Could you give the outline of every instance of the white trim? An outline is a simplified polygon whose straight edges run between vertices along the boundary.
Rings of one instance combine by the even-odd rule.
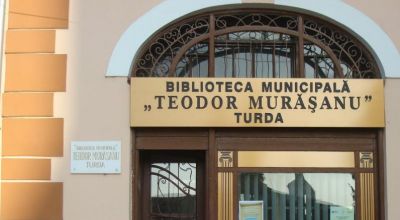
[[[163,26],[181,17],[190,13],[204,8],[229,4],[237,4],[242,2],[239,0],[166,0],[161,3],[152,9],[133,23],[130,26],[121,37],[113,51],[111,58],[109,62],[106,76],[128,76],[130,71],[131,64],[137,51],[138,51],[143,43],[153,34]]]
[[[364,42],[368,44],[378,58],[383,69],[383,73],[385,77],[400,77],[400,55],[398,50],[393,42],[389,37],[373,20],[363,13],[340,0],[331,0],[327,1],[315,0],[275,0],[275,4],[280,5],[294,7],[314,12],[330,18],[352,30],[353,32],[362,37]]]
[[[178,18],[193,12],[199,10],[209,7],[241,3],[239,0],[166,0],[148,12],[133,23],[125,32],[121,37],[114,49],[108,65],[107,76],[129,76],[131,65],[134,58],[143,43],[153,34],[157,32],[160,28]],[[275,0],[275,5],[287,6],[309,11],[320,14],[344,25],[356,34],[362,37],[364,42],[366,42],[374,52],[379,60],[383,70],[385,77],[400,77],[400,55],[395,45],[389,37],[374,21],[364,14],[356,9],[339,0],[331,0],[327,1],[315,0]]]

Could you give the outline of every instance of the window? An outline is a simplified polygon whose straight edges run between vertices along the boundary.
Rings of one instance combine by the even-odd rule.
[[[199,220],[204,219],[204,158],[201,151],[192,151],[188,152],[182,151],[141,151],[142,169],[143,174],[142,179],[143,185],[141,186],[142,190],[141,201],[140,219],[165,220],[172,220],[176,219],[185,220]]]
[[[346,219],[350,220],[371,219],[377,219],[379,199],[377,159],[378,149],[375,141],[370,142],[375,135],[369,136],[365,133],[357,137],[350,133],[322,131],[323,129],[311,130],[303,129],[299,130],[271,129],[257,129],[247,130],[241,129],[242,133],[234,130],[217,132],[218,162],[218,215],[220,220],[226,220],[230,219],[241,220],[326,220]]]
[[[252,217],[255,219],[304,220],[355,219],[355,205],[356,201],[355,192],[355,176],[350,173],[243,173],[240,175],[239,198],[239,220],[245,220]],[[245,205],[252,201],[259,201],[260,212],[254,212],[254,207],[247,208]]]
[[[311,16],[286,12],[249,9],[243,9],[234,11],[217,11],[198,15],[181,21],[164,29],[152,38],[142,50],[133,67],[132,76],[143,77],[232,77],[299,78],[380,78],[380,71],[370,52],[354,37],[335,25]]]

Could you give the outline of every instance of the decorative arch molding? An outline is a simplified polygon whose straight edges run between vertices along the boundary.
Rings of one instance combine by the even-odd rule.
[[[384,77],[400,77],[400,62],[400,55],[394,44],[386,33],[373,21],[366,15],[354,8],[339,0],[328,1],[310,0],[305,1],[287,0],[275,0],[275,6],[284,6],[285,9],[296,11],[307,11],[319,14],[328,18],[344,26],[357,35],[362,37],[362,41],[368,46],[374,54],[381,67],[381,72]],[[132,62],[146,40],[167,24],[177,19],[186,15],[209,7],[224,6],[242,3],[240,0],[211,0],[197,1],[177,0],[169,0],[161,3],[134,22],[122,35],[114,49],[109,62],[106,76],[129,76],[131,71]],[[163,19],[153,19],[161,14],[163,15]]]

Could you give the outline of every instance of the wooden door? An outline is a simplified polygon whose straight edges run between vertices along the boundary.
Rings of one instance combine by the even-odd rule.
[[[143,151],[142,166],[143,171],[142,180],[143,186],[142,204],[143,210],[142,215],[142,219],[161,220],[200,220],[204,219],[204,188],[205,184],[204,175],[204,151]]]

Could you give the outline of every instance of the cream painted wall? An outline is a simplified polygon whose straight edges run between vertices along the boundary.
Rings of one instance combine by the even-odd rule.
[[[386,203],[387,207],[387,220],[393,220],[400,219],[400,211],[399,207],[400,201],[400,171],[400,162],[399,158],[400,152],[400,86],[400,79],[387,79],[385,83],[385,93],[386,125],[385,134],[386,138],[385,142],[386,156],[386,190],[387,199]]]
[[[356,0],[345,0],[345,2],[363,12],[372,19],[387,33],[400,52],[400,36],[399,25],[398,21],[400,20],[400,0],[362,0],[364,1]]]
[[[117,40],[130,23],[161,0],[121,0],[117,1],[101,0],[70,0],[70,17],[69,30],[57,30],[57,38],[56,53],[68,53],[67,80],[67,93],[56,94],[54,107],[55,117],[64,117],[64,158],[52,159],[52,181],[64,181],[64,220],[125,220],[130,219],[130,167],[131,151],[129,117],[129,87],[126,78],[106,78],[105,73],[110,55]],[[70,143],[77,140],[122,140],[122,173],[118,175],[70,175]]]
[[[113,49],[122,34],[130,24],[163,0],[84,0],[70,0],[70,22],[69,29],[57,31],[57,45],[56,52],[68,54],[67,93],[56,94],[54,108],[56,117],[63,117],[65,125],[64,129],[65,139],[64,158],[52,159],[52,180],[64,182],[64,220],[70,220],[126,220],[130,219],[131,195],[130,188],[131,176],[130,178],[131,150],[129,120],[129,87],[125,77],[119,78],[105,77],[108,62]],[[69,173],[70,159],[70,142],[77,140],[122,140],[122,173],[118,175],[73,175]],[[400,153],[398,133],[400,129],[399,107],[400,79],[391,79],[386,81],[386,91],[387,127],[386,131],[387,167],[389,220],[400,219],[400,209],[396,208],[400,201],[400,175],[398,170],[400,166],[397,157]],[[396,26],[400,18],[400,13],[389,13],[400,9],[396,0],[386,0],[376,4],[374,0],[368,0],[368,5],[356,0],[345,0],[363,11],[378,23],[385,30],[400,50],[400,34]],[[161,19],[161,16],[153,19]]]

